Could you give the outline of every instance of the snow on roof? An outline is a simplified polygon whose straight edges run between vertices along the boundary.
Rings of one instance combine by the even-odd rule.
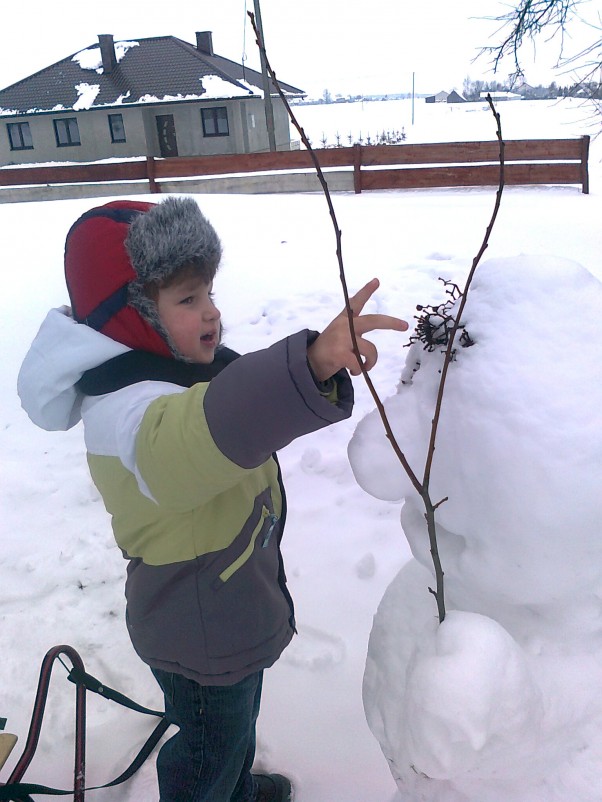
[[[72,57],[72,61],[77,62],[82,69],[89,70],[93,70],[100,74],[103,74],[102,59],[100,47],[97,45],[78,52]],[[140,46],[138,41],[118,41],[114,43],[115,55],[117,62],[121,61],[129,49],[136,46]]]
[[[78,99],[73,106],[73,110],[89,109],[93,104],[100,90],[100,84],[94,84],[80,83],[75,86],[78,93]]]
[[[150,103],[165,102],[187,100],[198,100],[204,98],[204,95],[190,94],[182,95],[184,94],[166,95],[160,97],[150,94],[145,94],[138,99],[137,103]]]
[[[216,75],[206,75],[202,77],[202,86],[205,91],[202,95],[203,99],[242,96],[246,96],[251,93],[259,95],[262,91],[246,82],[239,81],[240,84],[244,83],[247,89],[242,88]]]
[[[171,36],[112,42],[119,67],[109,76],[104,68],[100,44],[91,46],[5,89],[0,90],[0,116],[45,113],[70,109],[78,112],[119,105],[125,101],[136,104],[193,100],[241,99],[251,97],[263,97],[263,86],[261,74],[219,56],[205,54],[190,44]],[[283,90],[292,97],[303,93],[293,86],[281,83]]]

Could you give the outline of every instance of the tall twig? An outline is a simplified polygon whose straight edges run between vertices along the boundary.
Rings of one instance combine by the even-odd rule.
[[[336,252],[353,350],[364,379],[376,405],[388,439],[414,487],[423,500],[431,553],[436,577],[436,589],[429,589],[436,599],[439,621],[443,621],[445,617],[444,584],[444,574],[439,557],[436,532],[435,511],[442,501],[433,504],[429,494],[430,477],[446,376],[453,357],[453,343],[465,304],[467,291],[477,266],[486,249],[500,205],[504,182],[504,145],[501,132],[500,118],[493,105],[490,94],[487,99],[497,123],[497,134],[500,145],[500,178],[494,210],[481,247],[474,259],[451,332],[445,355],[432,424],[424,475],[422,483],[409,464],[395,437],[382,402],[363,363],[358,347],[353,321],[354,315],[351,307],[342,254],[342,234],[337,219],[328,185],[316,154],[303,129],[297,120],[271,66],[252,12],[248,12],[258,45],[272,82],[286,109],[292,123],[298,132],[312,160],[327,203],[336,238]]]
[[[336,252],[339,269],[339,275],[344,297],[346,313],[348,317],[353,350],[364,378],[382,419],[386,435],[416,490],[420,492],[421,487],[418,479],[396,441],[382,403],[364,366],[358,347],[353,321],[353,311],[351,307],[342,254],[342,233],[339,226],[326,179],[320,165],[316,154],[303,129],[297,120],[272,68],[268,58],[252,12],[248,12],[255,35],[258,47],[263,54],[269,75],[286,109],[292,123],[298,132],[311,158],[325,197],[335,232],[336,242]]]
[[[499,182],[493,212],[480,248],[474,259],[463,291],[461,295],[458,309],[448,340],[436,402],[426,464],[423,479],[423,486],[428,487],[435,448],[435,443],[446,378],[452,358],[455,337],[459,328],[469,289],[477,267],[489,243],[489,239],[499,211],[505,180],[505,160],[504,156],[505,144],[502,136],[500,115],[495,109],[490,93],[486,98],[497,124],[496,133],[499,145],[499,163],[500,167]]]
[[[496,121],[496,133],[499,145],[499,182],[493,212],[480,248],[473,260],[465,285],[459,300],[459,304],[450,333],[446,349],[437,395],[420,494],[424,503],[431,554],[434,563],[437,586],[435,591],[429,588],[437,600],[440,622],[442,612],[445,617],[445,610],[441,606],[443,599],[443,574],[438,551],[435,518],[435,509],[442,501],[433,505],[429,492],[432,464],[435,452],[436,439],[443,400],[445,385],[449,367],[453,359],[454,341],[460,325],[470,286],[476,270],[487,247],[499,211],[505,180],[505,161],[504,156],[505,144],[502,136],[500,115],[495,109],[491,96],[487,94],[487,101]]]

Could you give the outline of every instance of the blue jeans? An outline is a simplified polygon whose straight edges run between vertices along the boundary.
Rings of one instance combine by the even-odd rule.
[[[250,772],[254,759],[256,740],[255,727],[260,705],[263,672],[257,672],[230,686],[203,686],[178,674],[152,669],[153,673],[164,693],[166,719],[179,727],[179,731],[161,747],[157,760],[157,769],[161,802],[255,802],[256,788]]]

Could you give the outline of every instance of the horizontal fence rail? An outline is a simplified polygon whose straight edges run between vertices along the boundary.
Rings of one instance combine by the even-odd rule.
[[[328,176],[344,172],[353,183],[348,186],[357,193],[368,190],[477,186],[496,186],[499,179],[499,143],[490,141],[364,146],[316,149],[315,154]],[[63,185],[105,185],[118,184],[115,194],[121,194],[125,183],[135,192],[135,185],[142,182],[144,192],[179,191],[172,186],[174,181],[183,181],[180,189],[190,191],[186,179],[207,179],[214,181],[217,176],[226,176],[267,173],[277,183],[279,175],[313,171],[313,162],[307,150],[191,157],[158,158],[63,166],[46,166],[8,167],[0,169],[0,203],[3,192],[16,187],[49,187]],[[589,136],[570,139],[509,140],[505,142],[505,184],[580,184],[583,193],[589,193],[588,166]],[[298,183],[289,192],[316,188],[312,182]],[[257,191],[269,192],[269,181],[256,182]]]

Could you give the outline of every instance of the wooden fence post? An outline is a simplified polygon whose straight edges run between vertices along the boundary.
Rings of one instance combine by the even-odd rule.
[[[581,174],[582,192],[585,194],[589,194],[589,184],[588,163],[590,136],[585,134],[582,138],[581,157]]]
[[[354,144],[353,151],[354,160],[353,158],[354,178],[354,190],[356,194],[360,194],[362,190],[361,177],[362,146],[359,144]]]
[[[161,190],[155,180],[155,174],[154,157],[147,155],[146,159],[147,169],[147,176],[149,184],[149,190],[151,194],[160,193]]]

